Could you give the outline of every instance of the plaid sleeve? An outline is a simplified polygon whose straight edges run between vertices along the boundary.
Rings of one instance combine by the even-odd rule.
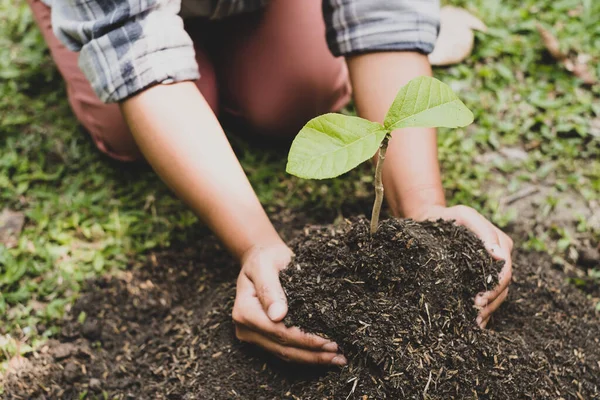
[[[183,27],[183,21],[178,15],[181,0],[52,0],[52,19],[53,29],[57,37],[70,49],[79,52],[79,66],[102,101],[107,102],[118,102],[154,84],[199,79],[199,74],[193,44]]]
[[[433,51],[439,28],[439,18],[440,7],[439,0],[324,0],[323,5],[324,16],[327,28],[327,40],[332,53],[337,56],[374,51],[417,51],[427,54]]]

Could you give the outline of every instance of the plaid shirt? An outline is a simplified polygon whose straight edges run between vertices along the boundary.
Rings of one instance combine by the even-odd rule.
[[[192,41],[183,27],[183,18],[197,16],[218,19],[245,12],[253,11],[265,6],[269,0],[44,0],[52,9],[52,23],[55,34],[69,49],[80,52],[79,65],[99,97],[103,102],[118,102],[154,84],[199,79],[199,73]],[[326,38],[332,53],[337,56],[346,56],[361,52],[414,50],[427,53],[433,50],[439,26],[439,0],[323,0],[323,11],[326,24]]]

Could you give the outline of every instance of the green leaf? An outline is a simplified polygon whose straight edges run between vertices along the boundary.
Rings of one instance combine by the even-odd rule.
[[[313,179],[323,179],[336,177],[352,169],[373,156],[387,133],[384,127],[380,124],[356,117],[330,113],[314,118],[305,125],[293,141],[289,154],[286,171],[291,174],[302,178]]]
[[[411,80],[399,91],[384,120],[384,127],[390,131],[401,128],[412,127],[445,127],[452,128],[466,126],[473,122],[473,114],[454,93],[449,86],[432,77],[423,76]]]

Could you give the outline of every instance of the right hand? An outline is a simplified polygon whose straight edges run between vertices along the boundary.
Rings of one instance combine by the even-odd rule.
[[[286,327],[282,321],[287,313],[287,301],[279,280],[279,272],[288,266],[293,252],[283,243],[278,243],[274,245],[263,247],[255,247],[246,252],[242,258],[242,267],[237,282],[236,298],[233,309],[232,315],[236,328],[236,335],[239,340],[255,344],[274,354],[278,357],[286,361],[311,364],[346,365],[347,361],[343,355],[339,354],[337,344],[319,336],[305,333],[296,327]]]
[[[475,305],[479,310],[476,322],[479,327],[483,329],[487,326],[491,316],[507,298],[509,288],[512,278],[512,263],[511,254],[513,246],[513,242],[511,238],[471,207],[461,206],[447,207],[439,205],[434,205],[426,208],[424,212],[415,214],[414,219],[419,220],[435,220],[440,219],[455,221],[456,224],[464,226],[477,235],[482,241],[493,258],[497,260],[505,260],[504,266],[499,274],[499,283],[495,288],[478,294],[475,298]]]

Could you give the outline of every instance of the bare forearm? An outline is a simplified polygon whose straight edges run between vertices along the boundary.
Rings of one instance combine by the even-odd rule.
[[[441,180],[437,155],[436,129],[416,128],[406,128],[393,133],[387,152],[383,175],[386,199],[394,215],[411,217],[415,217],[428,205],[445,205],[445,200]],[[384,52],[354,56],[348,59],[350,74],[354,90],[356,106],[360,116],[375,121],[382,122],[399,89],[411,79],[418,76],[431,75],[431,68],[426,56],[418,53],[404,52]]]
[[[446,207],[437,157],[436,133],[434,129],[416,129],[412,128],[393,132],[386,155],[383,176],[386,198],[394,215],[401,215],[419,220],[434,219],[451,220],[468,228],[480,238],[489,250],[494,258],[506,260],[500,276],[500,283],[496,288],[476,297],[475,303],[481,310],[476,321],[481,328],[485,328],[492,314],[506,298],[512,274],[511,252],[513,247],[511,239],[472,208],[464,206]],[[361,117],[382,122],[398,90],[411,79],[423,75],[431,75],[431,69],[426,56],[416,53],[398,53],[390,52],[360,55],[347,60],[355,93],[356,106]]]
[[[212,229],[234,256],[241,258],[250,247],[270,244],[281,241],[268,219],[231,148],[221,127],[212,111],[194,84],[185,82],[169,85],[157,85],[125,101],[121,107],[137,143],[147,160],[166,183]]]

